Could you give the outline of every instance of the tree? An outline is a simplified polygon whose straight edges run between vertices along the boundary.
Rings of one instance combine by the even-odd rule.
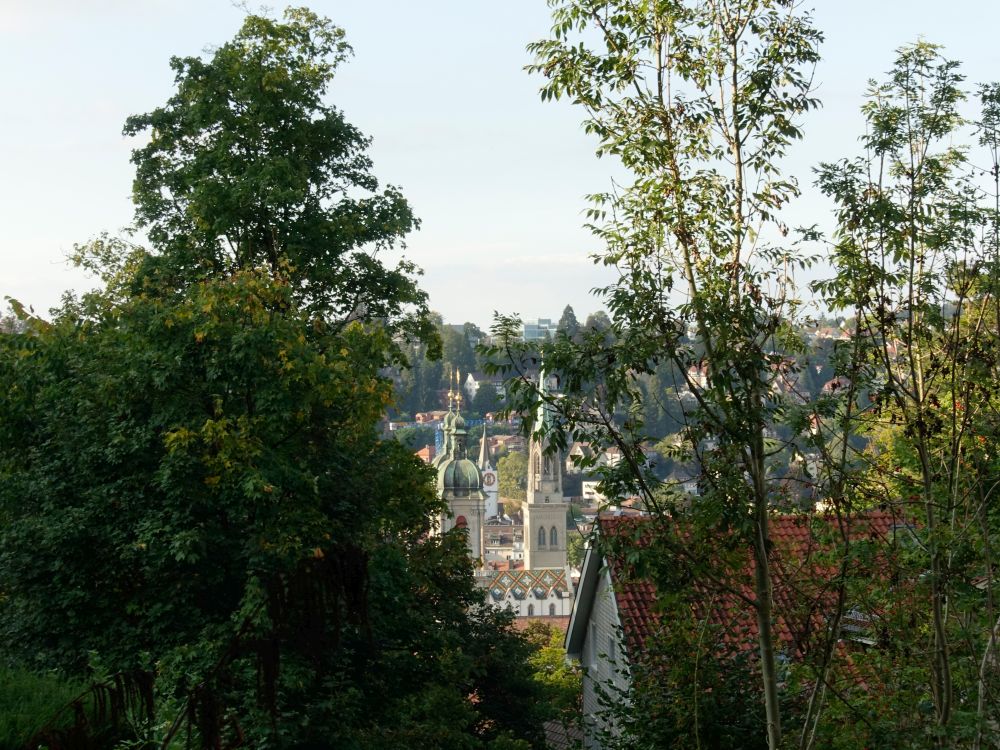
[[[443,343],[443,358],[446,368],[463,376],[474,370],[476,363],[476,358],[471,338],[475,337],[473,332],[467,327],[472,324],[466,324],[460,328],[456,326],[442,324],[439,330]],[[465,384],[460,382],[460,386]]]
[[[521,451],[512,451],[498,460],[499,492],[500,498],[505,501],[515,501],[514,505],[520,507],[520,502],[526,500],[527,466],[527,456]],[[517,509],[507,506],[508,513]]]
[[[593,331],[606,332],[612,330],[613,326],[611,319],[605,311],[598,311],[588,315],[583,328],[588,331]]]
[[[321,98],[348,49],[338,28],[304,10],[289,10],[284,22],[249,15],[237,36],[206,59],[173,60],[178,90],[165,107],[128,120],[127,133],[151,131],[149,144],[135,151],[137,223],[148,231],[150,250],[106,237],[78,249],[77,260],[102,275],[103,289],[67,302],[46,322],[17,307],[24,333],[0,332],[0,653],[6,662],[87,675],[89,663],[100,663],[114,676],[93,695],[136,702],[155,678],[156,721],[138,724],[135,740],[164,745],[285,747],[518,747],[540,743],[540,720],[524,640],[510,631],[510,617],[483,607],[461,532],[429,537],[429,517],[441,509],[429,471],[399,442],[379,440],[377,427],[393,397],[386,367],[400,363],[406,336],[423,336],[424,347],[437,342],[410,264],[385,269],[376,256],[416,224],[406,203],[393,188],[377,194],[363,137]]]
[[[573,309],[569,304],[564,309],[561,317],[557,325],[557,331],[561,332],[571,339],[576,339],[580,329],[580,325]]]
[[[561,374],[562,395],[547,402],[563,419],[553,420],[552,445],[563,449],[570,438],[620,447],[626,459],[604,481],[641,495],[647,508],[667,517],[685,510],[676,497],[659,487],[647,467],[637,378],[649,374],[659,361],[672,361],[696,400],[685,407],[685,453],[699,456],[706,492],[690,516],[705,528],[733,528],[756,565],[748,602],[757,617],[758,669],[765,707],[768,746],[775,750],[783,743],[772,607],[768,510],[773,490],[767,429],[787,406],[771,387],[777,361],[773,341],[798,348],[788,324],[797,308],[784,268],[800,261],[794,249],[766,241],[787,233],[778,213],[797,193],[795,183],[780,176],[779,163],[789,144],[800,137],[799,118],[816,104],[810,93],[811,67],[817,61],[820,35],[792,4],[776,0],[723,3],[647,3],[554,1],[552,36],[529,46],[536,58],[529,70],[545,77],[542,99],[567,98],[583,110],[586,129],[598,138],[598,154],[618,158],[634,180],[612,192],[592,196],[588,225],[604,246],[597,262],[620,270],[618,281],[601,291],[610,314],[606,321],[593,316],[581,344],[558,340],[542,350],[548,368]],[[542,396],[524,379],[507,385],[509,396],[522,413],[535,414]],[[495,330],[515,367],[519,361],[515,322],[501,319]],[[708,370],[704,384],[687,374],[699,363]],[[687,565],[699,553],[682,546]],[[697,332],[697,347],[686,338],[689,327]]]
[[[583,535],[577,531],[569,531],[567,534],[567,561],[570,566],[575,568],[582,569],[586,553],[586,541]]]
[[[132,152],[136,173],[133,190],[137,225],[145,230],[156,253],[145,257],[135,283],[153,278],[160,288],[183,288],[204,278],[261,266],[288,276],[297,306],[328,319],[342,322],[359,317],[397,322],[429,338],[426,296],[414,283],[415,266],[406,260],[389,270],[377,258],[420,224],[399,191],[391,186],[379,192],[366,149],[370,141],[323,100],[337,68],[351,52],[340,28],[304,9],[289,9],[284,23],[262,16],[248,16],[241,31],[207,60],[193,57],[171,59],[178,89],[164,107],[128,118],[124,131],[127,136],[149,136],[148,144]]]
[[[888,80],[872,85],[864,111],[867,123],[863,156],[820,167],[819,184],[837,203],[837,231],[834,237],[835,279],[816,285],[832,309],[853,313],[859,386],[872,393],[873,410],[860,416],[871,444],[872,478],[865,486],[868,502],[892,506],[919,527],[920,545],[912,550],[903,575],[913,581],[923,607],[910,600],[887,603],[885,621],[895,609],[901,619],[891,636],[905,644],[914,630],[930,634],[916,653],[905,650],[880,662],[880,668],[899,673],[911,670],[921,675],[914,698],[933,704],[934,733],[949,747],[995,743],[996,714],[990,697],[1000,686],[994,663],[998,622],[990,594],[993,578],[989,538],[995,528],[984,503],[1000,475],[994,459],[982,449],[997,428],[994,396],[1000,375],[996,348],[998,243],[1000,87],[981,87],[982,118],[975,126],[981,153],[959,144],[970,134],[960,108],[966,96],[957,63],[944,57],[936,46],[922,42],[900,49]],[[990,182],[981,185],[978,157],[990,164]],[[913,715],[903,722],[926,732],[925,718]],[[970,590],[968,581],[985,577],[985,581]]]
[[[579,668],[567,663],[563,646],[564,634],[560,629],[541,621],[536,620],[528,623],[523,634],[535,650],[529,660],[533,671],[533,677],[547,696],[547,704],[551,709],[550,719],[558,721],[566,728],[580,726],[581,675]]]
[[[435,428],[429,425],[414,425],[416,426],[402,428],[395,431],[394,436],[398,441],[412,451],[418,450],[424,447],[435,443]]]
[[[503,398],[499,395],[495,386],[492,383],[486,382],[481,384],[476,393],[469,406],[470,411],[481,416],[500,411],[503,407]]]

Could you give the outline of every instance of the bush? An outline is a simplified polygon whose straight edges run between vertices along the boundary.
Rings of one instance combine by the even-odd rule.
[[[0,666],[0,750],[22,750],[33,735],[54,717],[56,713],[84,691],[86,686],[81,683],[67,681],[51,674],[41,675],[24,670]],[[72,719],[72,715],[67,713],[66,720]]]

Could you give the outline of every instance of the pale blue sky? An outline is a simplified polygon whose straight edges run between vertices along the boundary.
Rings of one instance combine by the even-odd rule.
[[[450,321],[488,324],[495,309],[527,317],[557,317],[571,303],[581,319],[601,305],[588,292],[610,278],[587,260],[595,242],[581,227],[584,194],[606,189],[613,166],[593,157],[593,142],[581,132],[579,113],[566,103],[540,103],[537,81],[523,72],[526,44],[548,32],[548,11],[544,0],[367,0],[321,0],[308,5],[345,28],[356,53],[335,80],[330,100],[375,141],[372,151],[380,181],[401,186],[424,225],[409,241],[408,255],[426,270],[423,282],[433,306]],[[226,0],[0,0],[0,298],[8,294],[42,311],[56,303],[65,288],[86,288],[90,283],[63,260],[74,243],[130,223],[131,145],[120,134],[125,116],[159,106],[172,92],[168,57],[197,53],[232,36],[243,14]],[[807,123],[807,140],[795,148],[788,169],[807,182],[811,165],[854,153],[861,122],[858,110],[867,79],[889,68],[895,47],[922,37],[945,45],[950,55],[963,61],[969,81],[1000,79],[1000,4],[989,0],[916,1],[886,0],[814,0],[818,25],[827,36],[817,80],[824,105]],[[826,206],[813,195],[806,195],[792,215],[799,223],[827,222]]]

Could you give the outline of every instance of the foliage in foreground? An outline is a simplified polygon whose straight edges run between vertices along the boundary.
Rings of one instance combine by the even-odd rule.
[[[701,559],[721,535],[733,541],[742,567],[752,560],[753,578],[739,583],[740,605],[757,623],[742,645],[756,654],[746,665],[766,711],[763,717],[712,691],[709,702],[728,710],[758,746],[781,747],[985,747],[995,743],[1000,680],[994,555],[998,363],[997,269],[1000,256],[1000,179],[998,86],[980,86],[981,116],[973,123],[963,117],[966,94],[957,64],[923,41],[900,49],[890,74],[868,92],[861,157],[819,167],[819,186],[836,204],[836,231],[828,241],[812,228],[795,240],[780,216],[798,192],[796,181],[781,174],[782,156],[801,133],[803,116],[816,105],[810,90],[821,35],[799,4],[778,0],[721,3],[553,0],[552,36],[533,45],[533,71],[545,77],[542,98],[567,98],[580,108],[600,154],[619,159],[633,179],[593,198],[588,225],[603,246],[595,260],[618,271],[616,280],[601,291],[612,317],[610,335],[561,336],[542,348],[547,368],[560,374],[564,392],[547,406],[561,415],[549,440],[560,448],[573,439],[620,448],[625,459],[605,476],[605,493],[637,496],[652,514],[694,530],[672,550],[692,586],[705,586]],[[777,636],[775,624],[787,603],[774,597],[772,518],[795,491],[824,504],[836,528],[816,605],[816,646],[809,657]],[[693,664],[673,676],[682,661],[637,677],[618,736],[622,744],[717,742],[690,725],[690,709],[706,697],[682,689]],[[805,248],[823,241],[829,249],[834,278],[811,289],[822,305],[851,319],[850,338],[833,351],[831,379],[817,391],[799,371],[807,350],[794,271],[813,263]],[[877,507],[894,514],[903,536],[878,541],[896,555],[864,580],[851,576],[854,567],[872,553],[872,540],[853,540],[847,530],[859,513]],[[498,361],[513,361],[507,393],[514,408],[535,414],[541,397],[519,363],[534,355],[517,342],[517,320],[498,320]],[[660,443],[673,463],[687,468],[699,494],[683,493],[684,479],[663,484],[649,468],[650,415],[679,424],[677,439]],[[847,618],[868,622],[863,640],[844,646]],[[683,618],[661,601],[670,617],[691,649]],[[669,590],[670,574],[653,576],[661,592]],[[718,690],[737,688],[742,680],[726,678]],[[796,463],[795,474],[777,470]]]
[[[398,244],[417,223],[398,190],[379,190],[365,151],[368,141],[322,100],[337,65],[349,51],[340,29],[304,10],[289,10],[284,22],[250,15],[236,38],[206,59],[174,59],[178,91],[162,109],[128,119],[127,132],[151,136],[134,154],[136,218],[151,240],[149,250],[107,237],[77,249],[78,260],[101,276],[103,289],[64,302],[49,322],[20,312],[19,331],[0,334],[0,651],[16,664],[85,675],[89,664],[155,681],[155,715],[131,728],[137,746],[522,748],[539,743],[542,712],[527,661],[531,646],[511,631],[509,617],[481,606],[461,533],[428,538],[428,519],[440,508],[428,470],[401,443],[379,440],[377,427],[393,397],[385,368],[401,363],[400,339],[438,347],[412,264],[384,267],[377,254]]]
[[[0,666],[0,750],[21,750],[35,733],[44,727],[63,707],[84,691],[85,683],[65,680],[53,674],[41,675],[26,670]]]

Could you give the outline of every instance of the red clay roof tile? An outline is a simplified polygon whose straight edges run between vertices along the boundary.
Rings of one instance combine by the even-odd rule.
[[[827,583],[837,572],[836,564],[823,557],[831,550],[831,544],[822,540],[838,531],[837,521],[833,516],[773,515],[769,525],[772,546],[771,564],[775,621],[775,635],[785,649],[796,652],[807,647],[810,634],[820,630],[833,599]],[[755,609],[745,601],[754,599],[753,580],[755,565],[748,551],[744,566],[724,590],[700,580],[690,585],[695,610],[719,628],[722,641],[741,650],[756,647],[757,625]],[[656,588],[652,582],[634,577],[623,555],[608,559],[618,610],[628,648],[642,650],[647,637],[661,627]],[[895,529],[904,523],[898,516],[886,511],[874,511],[853,517],[848,537],[855,541],[863,539],[890,541]],[[640,547],[649,547],[652,525],[650,517],[602,516],[599,520],[602,533],[609,537],[632,537],[632,542]]]

